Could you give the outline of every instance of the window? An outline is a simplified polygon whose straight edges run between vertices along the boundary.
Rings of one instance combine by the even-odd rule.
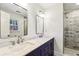
[[[14,31],[17,30],[18,30],[18,25],[17,20],[10,20],[10,30]]]

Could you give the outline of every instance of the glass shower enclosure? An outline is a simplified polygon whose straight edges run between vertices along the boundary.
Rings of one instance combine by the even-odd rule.
[[[64,45],[67,49],[68,48],[76,50],[79,50],[79,16],[72,17],[68,17],[66,16],[64,20]]]

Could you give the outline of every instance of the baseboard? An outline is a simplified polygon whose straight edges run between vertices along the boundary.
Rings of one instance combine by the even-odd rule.
[[[63,56],[63,53],[56,51],[54,51],[54,56]]]

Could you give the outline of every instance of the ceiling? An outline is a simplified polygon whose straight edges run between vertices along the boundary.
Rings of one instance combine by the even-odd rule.
[[[28,8],[26,7],[26,9],[20,6],[20,4],[17,5],[16,4],[11,4],[11,3],[0,3],[0,9],[4,10],[4,11],[13,12],[14,13],[20,14],[24,16],[27,16],[27,10],[26,9]],[[42,9],[44,9],[45,11],[48,11],[52,9],[51,7],[52,7],[52,5],[56,5],[54,3],[32,3],[35,4],[35,6],[40,6]],[[18,13],[16,11],[20,11],[21,13]],[[31,3],[28,3],[28,5],[31,4]],[[27,6],[27,3],[25,4],[24,5],[26,5]],[[22,5],[23,5],[23,4]]]
[[[27,8],[26,9],[20,6],[15,4],[10,4],[10,3],[0,3],[0,9],[4,10],[5,11],[16,13],[24,16],[27,16]],[[65,3],[63,4],[63,8],[64,8],[64,13],[68,13],[75,10],[79,10],[79,5],[77,5],[76,3]],[[51,10],[52,8],[51,7],[55,5],[54,3],[38,3],[41,7],[43,7],[43,9],[45,9],[47,11]],[[16,12],[16,11],[19,11],[19,12]],[[26,5],[27,5],[27,4]],[[57,5],[57,4],[56,4]],[[20,12],[20,13],[19,13]]]
[[[79,5],[78,5],[75,3],[65,3],[63,4],[64,12],[64,13],[68,13],[75,10],[79,10]]]
[[[40,3],[40,6],[47,11],[51,10],[54,5],[56,5],[56,3]]]
[[[3,11],[11,12],[19,14],[23,16],[27,16],[27,10],[20,6],[16,4],[6,3],[0,3],[0,9],[5,10]]]

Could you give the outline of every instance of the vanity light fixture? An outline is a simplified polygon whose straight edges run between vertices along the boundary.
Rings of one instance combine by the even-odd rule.
[[[20,11],[16,11],[18,13],[22,13]]]
[[[25,10],[26,11],[28,10],[24,7],[23,6],[23,5],[16,3],[12,3],[15,5]]]
[[[45,17],[45,12],[40,10],[39,11],[37,14],[41,17]]]
[[[26,8],[28,4],[26,3],[17,3],[17,5],[18,5],[26,9]]]

